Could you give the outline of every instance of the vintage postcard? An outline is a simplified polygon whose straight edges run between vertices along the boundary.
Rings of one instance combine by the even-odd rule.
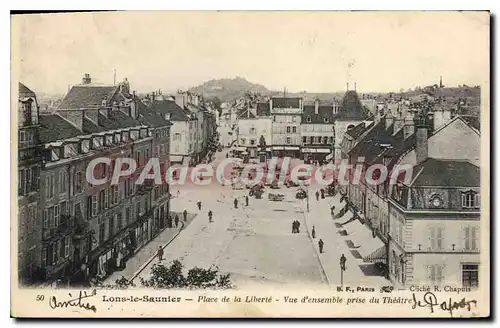
[[[37,14],[12,15],[11,143],[13,192],[11,226],[11,312],[13,317],[226,318],[367,318],[457,318],[490,316],[490,121],[490,12],[255,12],[176,11]]]

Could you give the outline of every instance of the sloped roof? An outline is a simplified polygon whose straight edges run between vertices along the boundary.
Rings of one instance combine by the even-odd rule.
[[[67,121],[58,115],[54,114],[50,115],[40,115],[40,126],[39,135],[41,143],[47,143],[70,138],[83,134],[79,130]]]
[[[303,107],[302,120],[302,124],[333,124],[335,119],[335,115],[333,113],[333,106],[319,106],[318,110],[318,114],[315,113],[315,105],[306,105]],[[325,117],[328,120],[325,123]]]
[[[140,109],[139,111],[139,115],[138,120],[145,125],[147,125],[151,127],[162,127],[166,126],[171,125],[171,123],[163,117],[161,113],[156,112],[145,109]]]
[[[350,120],[365,120],[368,116],[367,111],[361,103],[358,96],[357,92],[353,90],[348,90],[350,91],[346,91],[341,103],[340,108],[337,114],[337,118],[343,120],[341,119]]]
[[[30,89],[22,83],[20,82],[18,83],[19,87],[19,95],[30,96],[35,96],[35,93]]]
[[[269,102],[258,102],[256,108],[257,106],[257,116],[270,116],[270,109]]]
[[[106,131],[107,129],[103,127],[96,124],[86,117],[84,117],[83,120],[82,125],[82,129],[84,133],[97,133]]]
[[[413,168],[413,178],[412,187],[421,186],[433,186],[456,187],[480,187],[480,171],[479,167],[467,161],[450,160],[446,160],[431,158],[430,158]]]
[[[237,118],[245,119],[252,118],[256,118],[255,114],[254,114],[250,108],[242,108],[244,109],[239,109],[237,113]]]
[[[73,86],[71,89],[59,105],[58,108],[61,109],[74,109],[89,108],[94,107],[101,106],[103,98],[106,98],[109,102],[119,87],[115,86],[98,85],[90,84],[87,85],[81,85]]]
[[[170,121],[187,121],[189,120],[187,115],[189,115],[189,111],[184,110],[175,103],[175,101],[167,100],[162,101],[156,101],[152,103],[148,110],[159,113],[163,114],[170,113]]]
[[[372,126],[371,122],[369,125],[368,123],[368,125],[363,122],[346,131],[346,134],[350,136],[355,140],[362,135],[363,131],[364,132]]]
[[[480,118],[474,115],[460,115],[461,118],[469,125],[475,129],[479,131],[480,131]]]
[[[142,123],[135,119],[118,110],[113,111],[109,111],[109,117],[105,117],[103,114],[99,113],[99,125],[107,129],[111,130],[116,129],[120,129],[138,126],[144,125]]]
[[[273,108],[299,108],[301,98],[295,97],[296,98],[277,97],[273,97],[272,100],[272,104]]]

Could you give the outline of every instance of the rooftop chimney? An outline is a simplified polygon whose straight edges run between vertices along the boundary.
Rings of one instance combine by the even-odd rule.
[[[405,140],[413,134],[414,134],[415,130],[414,115],[411,111],[407,116],[404,121],[404,125],[403,130],[404,138]]]
[[[434,110],[433,121],[433,129],[436,130],[448,123],[451,119],[451,111],[449,108],[442,106],[437,105]]]
[[[186,104],[185,103],[185,98],[183,93],[181,92],[183,91],[178,91],[178,92],[175,96],[175,102],[180,108],[184,109]]]
[[[315,114],[318,114],[319,112],[319,99],[316,98],[314,104],[315,110]]]
[[[416,159],[418,165],[428,158],[428,128],[425,116],[423,115],[419,115],[416,120]]]
[[[91,79],[90,74],[86,73],[85,73],[83,78],[82,79],[82,84],[89,84],[91,83]]]
[[[391,111],[389,109],[385,115],[385,126],[386,130],[390,128],[391,124],[392,126],[394,122],[394,119]]]

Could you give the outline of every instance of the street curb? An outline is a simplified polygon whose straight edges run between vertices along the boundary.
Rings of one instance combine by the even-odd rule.
[[[307,222],[308,221],[306,212],[303,209],[302,213],[304,217],[304,221],[308,234],[309,239],[311,240],[312,244],[314,250],[319,263],[320,263],[321,269],[326,280],[330,288],[332,288],[332,285],[325,270],[322,260],[320,259],[320,255],[318,250],[316,247],[314,240],[311,236],[311,234],[309,230],[309,226]]]
[[[135,272],[133,276],[128,281],[129,283],[133,282],[133,280],[137,278],[137,277],[157,256],[158,255],[154,255],[144,264],[143,264],[139,270]],[[164,246],[162,246],[162,249],[165,249],[181,232],[185,227],[185,224],[182,220],[181,222],[182,224],[180,228]]]

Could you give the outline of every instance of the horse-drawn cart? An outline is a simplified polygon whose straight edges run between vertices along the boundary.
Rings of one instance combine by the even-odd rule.
[[[283,194],[277,194],[269,193],[268,198],[269,200],[274,201],[283,201],[285,197],[284,196]]]

